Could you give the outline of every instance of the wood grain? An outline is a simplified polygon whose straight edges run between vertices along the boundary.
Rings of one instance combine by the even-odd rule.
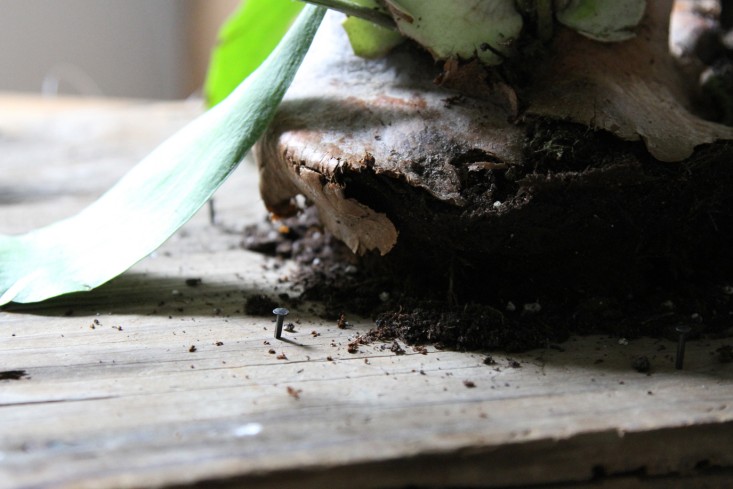
[[[715,350],[732,340],[710,338],[689,342],[684,370],[675,370],[673,341],[645,338],[628,341],[602,336],[574,338],[560,346],[509,356],[500,352],[450,352],[430,347],[426,356],[403,344],[406,354],[396,355],[381,343],[362,346],[357,354],[347,353],[348,341],[373,326],[370,320],[348,315],[349,330],[316,317],[310,303],[290,308],[296,331],[274,340],[272,317],[245,316],[244,301],[256,293],[297,295],[288,279],[294,266],[239,249],[241,226],[264,218],[255,169],[247,161],[216,195],[219,224],[213,227],[201,213],[152,256],[99,290],[29,306],[0,309],[0,371],[25,371],[19,380],[0,380],[0,487],[167,487],[215,481],[224,485],[255,487],[499,487],[557,483],[609,487],[634,487],[643,482],[652,487],[727,487],[733,467],[733,364],[719,363]],[[19,232],[67,215],[87,204],[152,147],[200,110],[190,104],[24,99],[1,95],[0,130],[0,232]],[[652,362],[651,375],[635,372],[630,365],[641,354]],[[199,286],[186,286],[186,278],[202,278]],[[483,363],[488,353],[498,362],[495,366]]]

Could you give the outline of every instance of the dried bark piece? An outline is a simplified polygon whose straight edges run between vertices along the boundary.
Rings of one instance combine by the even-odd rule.
[[[658,160],[669,162],[680,161],[692,155],[694,148],[703,144],[733,139],[733,128],[703,120],[691,113],[690,95],[694,90],[677,66],[669,52],[668,29],[672,0],[656,0],[648,3],[646,15],[638,29],[638,37],[621,43],[608,45],[589,40],[568,29],[558,30],[552,46],[553,52],[535,72],[535,85],[527,92],[528,114],[581,123],[593,128],[606,130],[626,140],[642,140],[651,154]]]
[[[266,206],[278,216],[288,216],[298,211],[293,198],[300,193],[317,207],[323,224],[357,254],[375,249],[384,255],[396,244],[398,231],[386,215],[361,203],[350,193],[349,180],[367,172],[377,177],[386,176],[426,191],[434,198],[455,206],[464,206],[462,178],[466,165],[473,163],[490,163],[511,166],[519,163],[524,131],[509,122],[512,110],[506,107],[506,94],[469,104],[454,104],[456,93],[437,87],[432,81],[437,72],[429,57],[413,49],[402,49],[381,60],[366,61],[353,56],[335,15],[324,25],[270,128],[255,149],[261,176],[260,190]]]

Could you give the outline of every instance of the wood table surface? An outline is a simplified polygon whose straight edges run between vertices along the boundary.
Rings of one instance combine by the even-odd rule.
[[[373,321],[345,313],[351,327],[344,329],[315,315],[309,303],[290,310],[296,330],[275,341],[273,318],[245,315],[244,302],[254,294],[297,294],[288,278],[295,265],[241,249],[241,228],[267,218],[258,193],[256,167],[246,160],[216,195],[217,223],[212,226],[204,209],[159,250],[116,279],[94,291],[30,305],[0,308],[0,487],[175,487],[195,484],[228,487],[328,488],[456,487],[733,487],[733,363],[721,363],[715,350],[733,340],[708,338],[688,342],[684,370],[674,369],[675,343],[664,339],[624,339],[605,336],[574,337],[563,344],[518,354],[444,351],[429,346],[425,355],[404,344],[405,354],[397,355],[385,344],[360,345],[358,353],[348,353],[349,340],[373,327]],[[83,208],[168,135],[201,112],[200,103],[62,99],[0,94],[0,233],[19,233],[64,217]],[[650,374],[636,372],[631,365],[638,356],[647,356],[653,366]],[[497,364],[484,363],[489,354]]]

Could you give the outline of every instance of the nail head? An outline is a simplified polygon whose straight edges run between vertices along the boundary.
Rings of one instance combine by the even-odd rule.
[[[686,325],[679,325],[674,329],[680,334],[686,334],[690,333],[692,329],[690,326]]]

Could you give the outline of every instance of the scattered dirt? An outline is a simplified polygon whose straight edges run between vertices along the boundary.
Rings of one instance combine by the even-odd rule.
[[[6,371],[0,371],[0,380],[21,380],[29,374],[24,370],[10,370]]]
[[[245,309],[246,314],[256,316],[270,316],[273,314],[272,310],[278,307],[278,303],[269,297],[263,294],[259,294],[250,297],[246,300]]]
[[[359,352],[359,344],[363,344],[360,337],[356,337],[358,338],[348,343],[347,348],[348,353],[355,354]],[[368,344],[368,340],[364,342]]]
[[[718,348],[716,351],[718,355],[718,358],[721,363],[729,363],[733,362],[733,345],[727,344]]]
[[[651,370],[651,364],[649,358],[646,356],[639,356],[633,360],[632,365],[633,369],[640,373],[649,373]]]
[[[393,341],[393,342],[389,350],[397,355],[403,355],[405,354],[405,350],[396,342],[398,341]]]
[[[520,362],[516,360],[511,358],[507,358],[508,366],[508,367],[513,368],[521,368],[521,366],[522,366]]]

